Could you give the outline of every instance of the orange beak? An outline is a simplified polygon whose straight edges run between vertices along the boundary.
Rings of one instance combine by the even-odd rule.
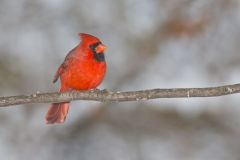
[[[103,53],[107,48],[105,45],[101,44],[97,46],[96,51],[98,53]]]

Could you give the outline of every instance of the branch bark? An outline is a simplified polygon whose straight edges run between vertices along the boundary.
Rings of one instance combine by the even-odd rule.
[[[228,95],[238,93],[240,93],[240,82],[239,84],[227,85],[215,87],[201,88],[182,88],[160,89],[154,89],[134,91],[122,92],[116,91],[118,92],[112,92],[105,90],[101,90],[79,91],[72,91],[61,93],[38,93],[30,95],[11,96],[7,97],[0,97],[0,107],[5,107],[13,105],[27,104],[32,103],[55,103],[69,101],[80,100],[84,100],[105,102],[116,101],[114,102],[134,101],[154,99],[161,98],[179,98],[202,97],[214,97]]]

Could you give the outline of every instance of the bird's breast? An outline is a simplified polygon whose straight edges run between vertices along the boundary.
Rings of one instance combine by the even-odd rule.
[[[93,59],[89,60],[76,60],[72,62],[72,63],[61,76],[61,83],[67,87],[76,90],[86,90],[95,88],[101,83],[104,78],[106,71],[106,63],[104,62],[98,62]]]

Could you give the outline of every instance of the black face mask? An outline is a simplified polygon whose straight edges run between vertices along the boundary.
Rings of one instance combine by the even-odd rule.
[[[103,51],[102,53],[98,53],[97,54],[96,49],[98,46],[99,44],[100,46],[101,42],[97,42],[97,43],[90,45],[89,47],[93,53],[93,56],[96,61],[100,62],[104,62],[105,61],[105,57]]]

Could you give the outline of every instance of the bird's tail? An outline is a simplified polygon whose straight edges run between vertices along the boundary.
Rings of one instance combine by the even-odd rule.
[[[65,120],[68,113],[70,102],[64,102],[60,103],[54,103],[50,105],[47,114],[46,112],[45,120],[46,124],[63,123],[64,123]],[[60,92],[65,91],[61,87]]]
[[[68,113],[69,107],[69,102],[65,102],[61,103],[54,103],[50,105],[47,113],[45,117],[45,121],[47,124],[62,123],[64,122]]]

